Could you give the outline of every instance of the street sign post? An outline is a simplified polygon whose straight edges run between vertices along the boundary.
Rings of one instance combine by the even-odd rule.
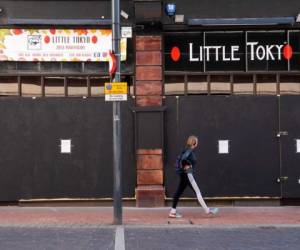
[[[120,101],[113,101],[113,165],[114,185],[113,189],[114,209],[114,224],[118,225],[122,225],[122,181],[121,177],[122,173],[121,158],[121,147],[122,143],[121,138],[121,118]],[[113,82],[120,82],[120,74],[121,68],[120,61],[121,57],[120,52],[120,0],[112,0],[112,50],[114,51],[116,59],[116,71],[115,76]]]

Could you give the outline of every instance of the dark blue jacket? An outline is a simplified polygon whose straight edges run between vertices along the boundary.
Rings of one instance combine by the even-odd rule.
[[[184,166],[188,165],[192,165],[193,169],[194,168],[197,162],[195,154],[192,149],[189,149],[187,148],[183,150],[182,153],[187,152],[185,151],[189,150],[191,151],[187,158],[183,159],[182,161],[182,165]]]
[[[185,173],[183,168],[187,165],[192,165],[192,167],[191,171],[193,170],[196,164],[196,158],[194,153],[192,149],[190,148],[186,148],[182,150],[181,155],[181,164],[182,168],[176,168],[176,172],[179,174],[181,174]]]

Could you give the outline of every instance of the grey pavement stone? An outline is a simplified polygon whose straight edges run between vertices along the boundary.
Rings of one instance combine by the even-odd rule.
[[[101,249],[114,250],[114,244],[115,230],[112,228],[88,228],[38,228],[6,228],[2,227],[0,230],[0,250],[69,250],[88,250]]]
[[[184,227],[180,228],[149,228],[141,230],[129,229],[129,228],[125,231],[126,249],[135,250],[139,249],[148,250],[183,250],[244,250],[246,249],[261,250],[271,249],[280,250],[286,249],[291,250],[298,250],[300,243],[300,228],[278,228],[274,227],[252,228],[222,228],[224,229],[197,228],[199,227],[191,228]]]

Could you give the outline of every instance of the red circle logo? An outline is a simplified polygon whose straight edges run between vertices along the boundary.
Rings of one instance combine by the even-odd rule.
[[[178,47],[174,46],[171,51],[171,57],[173,61],[177,62],[180,58],[181,57],[181,53]]]
[[[292,47],[288,44],[286,44],[283,48],[283,55],[285,59],[290,60],[293,54],[293,52]]]
[[[98,40],[97,36],[93,36],[92,39],[92,43],[96,44]]]
[[[50,41],[50,37],[49,36],[45,36],[44,41],[47,45]]]

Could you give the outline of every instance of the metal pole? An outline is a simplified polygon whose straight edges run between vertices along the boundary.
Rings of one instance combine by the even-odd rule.
[[[113,104],[113,157],[114,189],[114,224],[118,225],[122,225],[122,186],[121,177],[122,173],[121,158],[121,122],[120,101],[114,101]],[[120,63],[120,0],[112,0],[112,48],[115,53],[117,61],[116,68],[116,74],[113,82],[120,82],[120,70],[121,72]]]

